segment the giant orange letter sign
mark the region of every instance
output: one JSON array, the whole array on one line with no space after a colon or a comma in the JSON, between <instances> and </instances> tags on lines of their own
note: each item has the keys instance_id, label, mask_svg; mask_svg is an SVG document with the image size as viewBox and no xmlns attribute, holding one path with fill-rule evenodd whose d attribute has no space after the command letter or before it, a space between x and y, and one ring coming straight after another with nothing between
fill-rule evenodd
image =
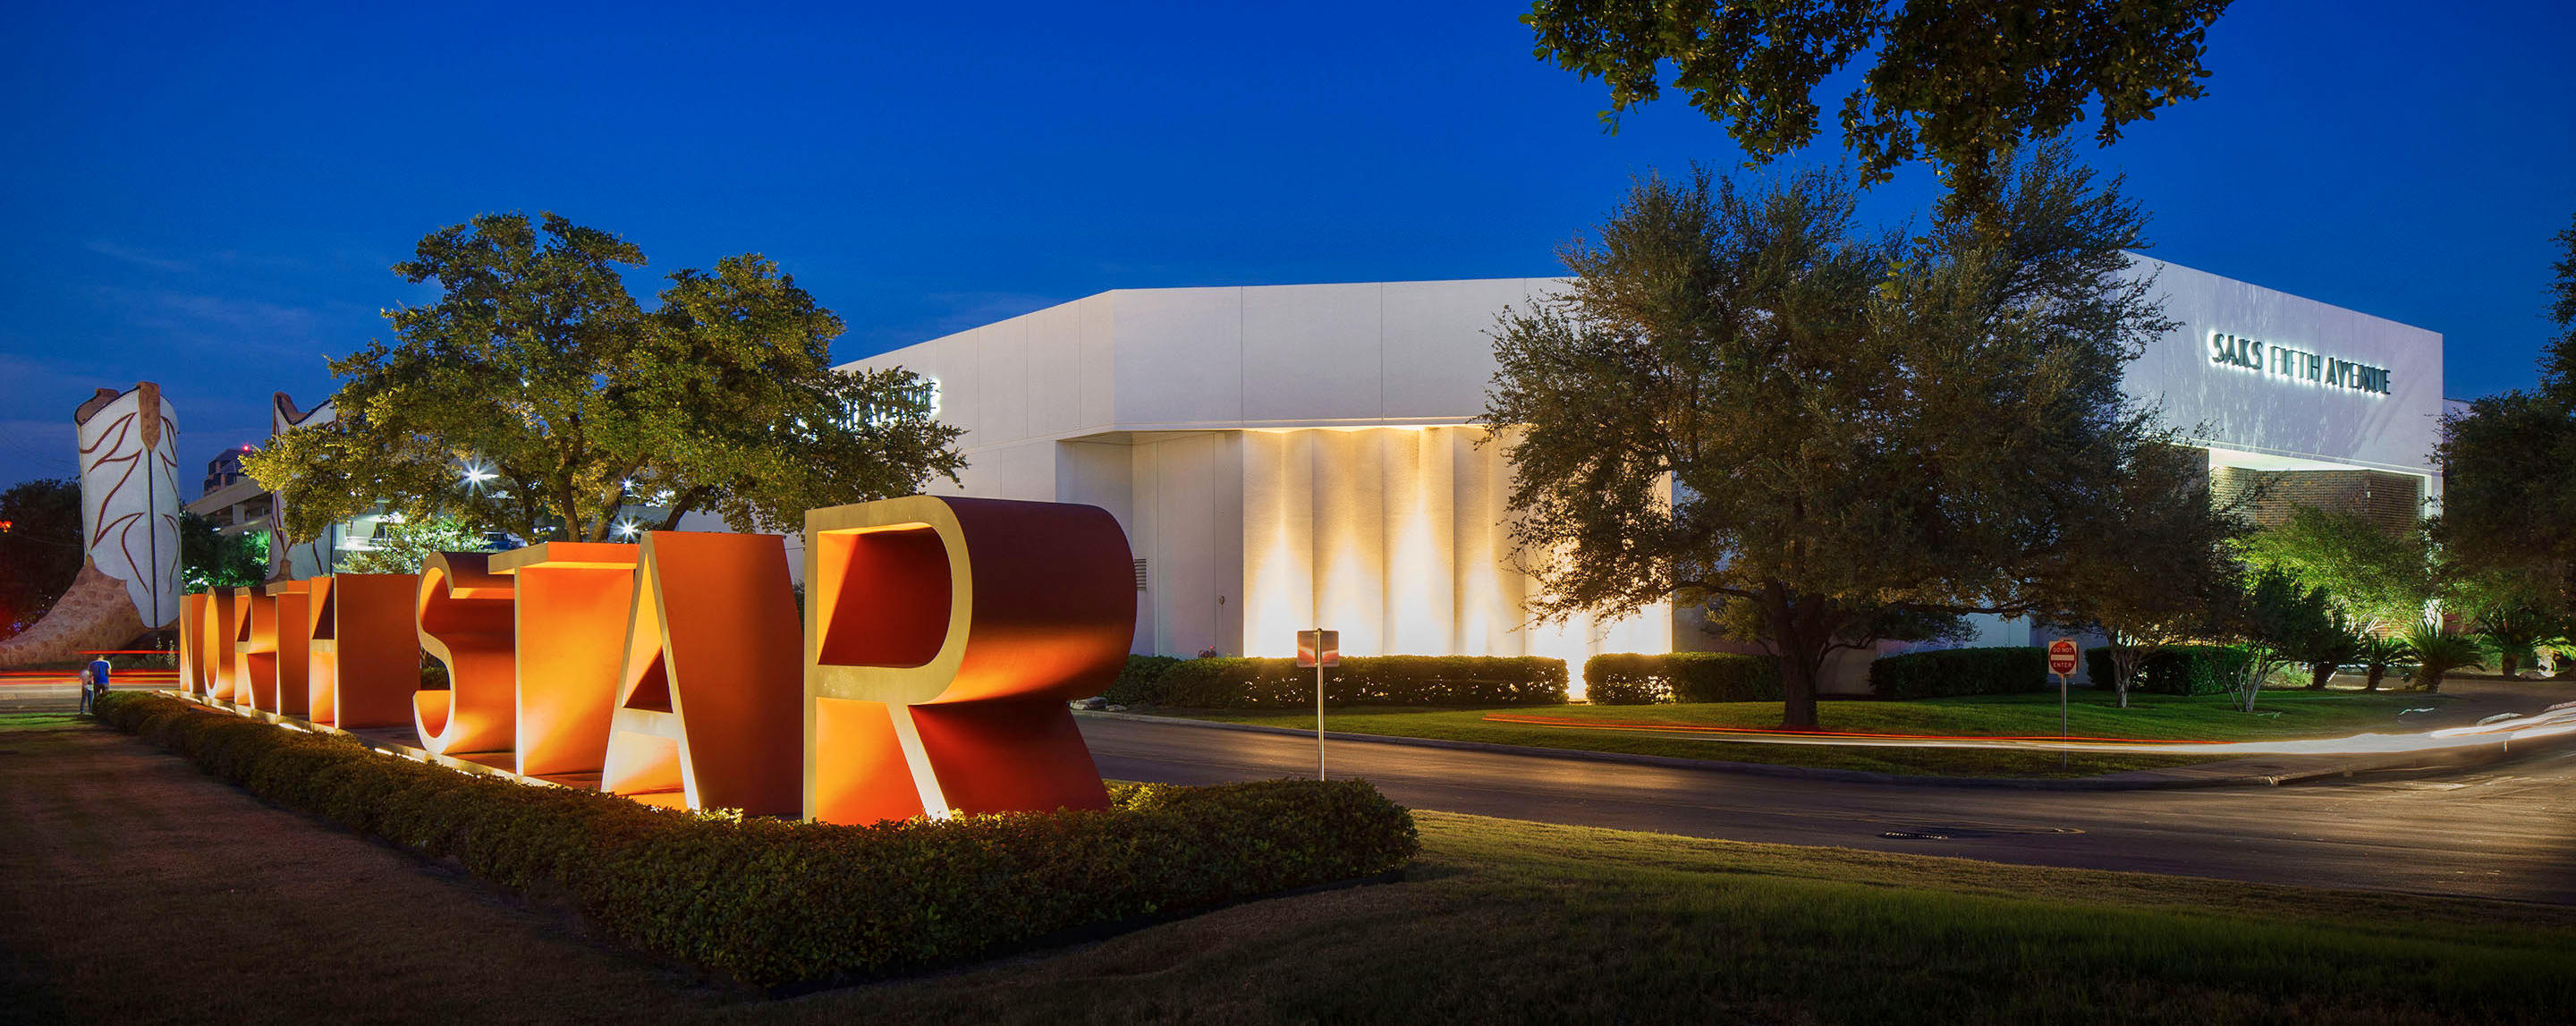
<instances>
[{"instance_id":1,"label":"giant orange letter sign","mask_svg":"<svg viewBox=\"0 0 2576 1026\"><path fill-rule=\"evenodd\" d=\"M795 816L801 808L798 711L803 691L796 613L782 539L777 535L653 532L644 536L602 789L656 804L679 804L692 809L737 808L754 815Z\"/></svg>"},{"instance_id":2,"label":"giant orange letter sign","mask_svg":"<svg viewBox=\"0 0 2576 1026\"><path fill-rule=\"evenodd\" d=\"M185 694L205 694L208 688L206 669L208 594L198 593L181 596L179 625L179 656L178 662L180 690Z\"/></svg>"},{"instance_id":3,"label":"giant orange letter sign","mask_svg":"<svg viewBox=\"0 0 2576 1026\"><path fill-rule=\"evenodd\" d=\"M310 581L281 581L265 585L262 590L270 598L273 623L275 685L273 693L273 705L265 707L270 711L301 718L309 718L309 688L310 644L312 631L313 585Z\"/></svg>"},{"instance_id":4,"label":"giant orange letter sign","mask_svg":"<svg viewBox=\"0 0 2576 1026\"><path fill-rule=\"evenodd\" d=\"M421 650L414 618L418 591L418 574L340 574L315 579L309 694L312 721L345 729L400 726L414 721L412 695L419 685Z\"/></svg>"},{"instance_id":5,"label":"giant orange letter sign","mask_svg":"<svg viewBox=\"0 0 2576 1026\"><path fill-rule=\"evenodd\" d=\"M235 590L234 626L235 701L263 711L276 712L277 670L276 660L277 634L277 601L260 586Z\"/></svg>"},{"instance_id":6,"label":"giant orange letter sign","mask_svg":"<svg viewBox=\"0 0 2576 1026\"><path fill-rule=\"evenodd\" d=\"M201 630L205 643L202 647L200 670L209 698L231 701L240 695L235 657L237 631L236 610L239 600L239 589L223 587L213 589L208 595L208 601L202 608L203 622Z\"/></svg>"},{"instance_id":7,"label":"giant orange letter sign","mask_svg":"<svg viewBox=\"0 0 2576 1026\"><path fill-rule=\"evenodd\" d=\"M515 772L530 776L584 776L602 771L617 685L621 650L634 589L637 546L627 544L556 542L542 543L489 557L490 570L515 579Z\"/></svg>"},{"instance_id":8,"label":"giant orange letter sign","mask_svg":"<svg viewBox=\"0 0 2576 1026\"><path fill-rule=\"evenodd\" d=\"M917 496L810 511L807 516L807 608L804 808L808 818L846 824L930 814L1104 807L1105 792L1065 700L1101 692L1122 668L1133 634L1135 610L1129 547L1115 519L1100 508L1068 504Z\"/></svg>"},{"instance_id":9,"label":"giant orange letter sign","mask_svg":"<svg viewBox=\"0 0 2576 1026\"><path fill-rule=\"evenodd\" d=\"M490 572L486 553L435 553L425 560L419 579L416 621L421 647L448 667L449 689L414 691L414 726L423 747L432 753L450 755L509 751L514 741L515 678L513 581Z\"/></svg>"}]
</instances>

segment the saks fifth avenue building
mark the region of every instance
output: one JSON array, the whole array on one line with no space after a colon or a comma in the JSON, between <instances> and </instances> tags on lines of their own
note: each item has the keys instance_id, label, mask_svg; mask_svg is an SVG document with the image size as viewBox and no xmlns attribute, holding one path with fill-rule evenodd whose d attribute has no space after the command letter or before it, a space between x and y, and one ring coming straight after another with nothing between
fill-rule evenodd
<instances>
[{"instance_id":1,"label":"saks fifth avenue building","mask_svg":"<svg viewBox=\"0 0 2576 1026\"><path fill-rule=\"evenodd\" d=\"M1490 335L1506 307L1526 308L1560 287L1555 278L1116 290L870 357L851 367L905 367L936 381L938 417L966 431L958 443L970 464L952 491L971 496L1089 503L1109 509L1126 529L1138 563L1137 653L1291 655L1299 628L1339 629L1345 654L1551 655L1578 665L1589 654L1716 648L1693 610L1654 609L1633 618L1532 626L1520 606L1533 584L1511 569L1504 452L1473 425L1494 369ZM2126 369L2127 390L2162 405L2171 424L2205 433L2214 488L2239 487L2257 472L2287 471L2257 514L2271 520L2295 502L2363 511L2396 524L2438 500L2439 476L2429 463L2442 407L2442 337L2435 333L2160 261L2138 257L2134 273L2151 274L2177 327ZM2031 644L2025 623L1983 622L1978 644Z\"/></svg>"}]
</instances>

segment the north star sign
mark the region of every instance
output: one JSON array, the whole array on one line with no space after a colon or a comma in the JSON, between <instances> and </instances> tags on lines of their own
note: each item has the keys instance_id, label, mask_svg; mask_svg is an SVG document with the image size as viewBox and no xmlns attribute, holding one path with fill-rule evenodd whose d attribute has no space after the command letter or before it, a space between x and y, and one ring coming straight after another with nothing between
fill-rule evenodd
<instances>
[{"instance_id":1,"label":"north star sign","mask_svg":"<svg viewBox=\"0 0 2576 1026\"><path fill-rule=\"evenodd\" d=\"M2390 370L2213 330L2208 337L2212 363L2247 369L2273 376L2362 392L2385 395L2390 393Z\"/></svg>"}]
</instances>

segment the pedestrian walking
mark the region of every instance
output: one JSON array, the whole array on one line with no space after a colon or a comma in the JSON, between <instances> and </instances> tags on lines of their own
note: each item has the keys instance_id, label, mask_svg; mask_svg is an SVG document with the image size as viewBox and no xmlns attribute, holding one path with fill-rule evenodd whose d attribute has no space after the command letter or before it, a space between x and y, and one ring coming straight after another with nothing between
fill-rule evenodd
<instances>
[{"instance_id":1,"label":"pedestrian walking","mask_svg":"<svg viewBox=\"0 0 2576 1026\"><path fill-rule=\"evenodd\" d=\"M110 686L112 666L102 655L88 664L83 673L82 682L81 711L85 714L92 713L96 698L105 694Z\"/></svg>"}]
</instances>

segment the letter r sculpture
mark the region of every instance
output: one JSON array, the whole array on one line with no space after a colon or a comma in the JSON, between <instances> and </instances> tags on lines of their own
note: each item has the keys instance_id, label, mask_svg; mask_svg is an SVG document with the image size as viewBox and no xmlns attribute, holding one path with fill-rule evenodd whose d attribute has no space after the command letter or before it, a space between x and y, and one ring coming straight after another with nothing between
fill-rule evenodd
<instances>
[{"instance_id":1,"label":"letter r sculpture","mask_svg":"<svg viewBox=\"0 0 2576 1026\"><path fill-rule=\"evenodd\" d=\"M1097 507L1057 503L914 496L810 511L806 521L805 743L804 808L806 818L835 823L864 823L922 815L1106 807L1105 792L1066 701L1102 692L1122 668L1133 637L1136 610L1129 545L1114 517Z\"/></svg>"}]
</instances>

